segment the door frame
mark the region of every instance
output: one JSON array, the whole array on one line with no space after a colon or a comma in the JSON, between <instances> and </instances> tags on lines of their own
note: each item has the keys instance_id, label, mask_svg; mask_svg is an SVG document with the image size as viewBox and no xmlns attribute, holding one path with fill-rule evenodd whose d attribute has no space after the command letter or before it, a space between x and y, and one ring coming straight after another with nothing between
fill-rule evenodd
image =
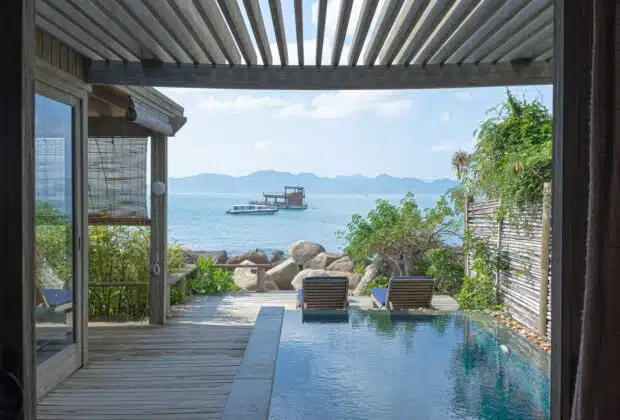
<instances>
[{"instance_id":1,"label":"door frame","mask_svg":"<svg viewBox=\"0 0 620 420\"><path fill-rule=\"evenodd\" d=\"M87 130L88 98L89 86L80 80L37 59L36 72L35 93L71 106L73 122L72 157L73 241L74 253L73 272L74 282L73 286L74 298L72 315L75 343L64 349L37 366L37 399L42 398L68 376L87 363L88 341L88 213L87 151L88 137Z\"/></svg>"}]
</instances>

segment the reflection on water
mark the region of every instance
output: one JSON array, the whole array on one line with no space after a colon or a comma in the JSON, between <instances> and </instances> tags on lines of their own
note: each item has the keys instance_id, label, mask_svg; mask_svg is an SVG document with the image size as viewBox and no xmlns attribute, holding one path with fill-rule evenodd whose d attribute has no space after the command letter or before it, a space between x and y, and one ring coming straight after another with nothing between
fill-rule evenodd
<instances>
[{"instance_id":1,"label":"reflection on water","mask_svg":"<svg viewBox=\"0 0 620 420\"><path fill-rule=\"evenodd\" d=\"M285 312L270 413L272 419L549 419L549 378L532 361L516 352L505 354L500 348L501 343L488 329L488 325L475 321L463 315L406 315L350 310L348 322L326 322L316 317L303 323L300 310Z\"/></svg>"}]
</instances>

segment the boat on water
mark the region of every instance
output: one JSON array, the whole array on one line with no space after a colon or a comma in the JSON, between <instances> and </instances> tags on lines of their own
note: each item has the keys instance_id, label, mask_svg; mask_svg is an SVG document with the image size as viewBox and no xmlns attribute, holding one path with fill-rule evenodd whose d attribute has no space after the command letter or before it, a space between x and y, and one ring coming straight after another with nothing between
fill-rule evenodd
<instances>
[{"instance_id":1,"label":"boat on water","mask_svg":"<svg viewBox=\"0 0 620 420\"><path fill-rule=\"evenodd\" d=\"M250 204L261 205L284 210L304 210L308 208L305 198L305 191L304 187L294 186L284 186L284 194L278 193L263 193L264 200L260 201L251 201Z\"/></svg>"},{"instance_id":2,"label":"boat on water","mask_svg":"<svg viewBox=\"0 0 620 420\"><path fill-rule=\"evenodd\" d=\"M232 208L226 211L227 214L236 215L272 215L278 212L279 208L275 208L264 205L250 204L245 204L243 205L233 205Z\"/></svg>"}]
</instances>

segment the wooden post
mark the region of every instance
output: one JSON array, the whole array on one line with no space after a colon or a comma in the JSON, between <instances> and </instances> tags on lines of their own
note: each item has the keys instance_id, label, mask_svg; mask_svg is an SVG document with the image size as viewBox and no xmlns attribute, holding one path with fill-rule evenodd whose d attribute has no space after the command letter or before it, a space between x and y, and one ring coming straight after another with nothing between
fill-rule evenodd
<instances>
[{"instance_id":1,"label":"wooden post","mask_svg":"<svg viewBox=\"0 0 620 420\"><path fill-rule=\"evenodd\" d=\"M2 211L2 220L0 224L0 237L4 240L3 251L0 255L0 266L3 272L3 279L0 283L0 375L4 384L0 390L0 418L36 419L36 376L34 318L35 287L34 228L34 201L35 197L34 180L35 163L34 156L34 79L35 57L35 0L15 0L0 2L0 25L3 29L3 35L0 39L0 99L2 106L0 118L3 135L0 172L3 182L0 192L0 204Z\"/></svg>"},{"instance_id":2,"label":"wooden post","mask_svg":"<svg viewBox=\"0 0 620 420\"><path fill-rule=\"evenodd\" d=\"M552 198L552 307L551 398L551 419L556 420L570 419L578 363L586 263L586 226L589 197L589 127L592 37L593 23L592 0L573 1L555 0L554 5L554 97L553 110L554 116Z\"/></svg>"},{"instance_id":3,"label":"wooden post","mask_svg":"<svg viewBox=\"0 0 620 420\"><path fill-rule=\"evenodd\" d=\"M257 292L265 292L265 268L263 267L257 267Z\"/></svg>"},{"instance_id":4,"label":"wooden post","mask_svg":"<svg viewBox=\"0 0 620 420\"><path fill-rule=\"evenodd\" d=\"M164 324L167 316L169 301L169 288L167 284L167 264L166 260L167 242L167 136L155 132L151 138L151 189L156 182L163 182L165 189L161 195L157 195L151 190L151 225L150 248L150 259L151 269L149 290L150 324Z\"/></svg>"},{"instance_id":5,"label":"wooden post","mask_svg":"<svg viewBox=\"0 0 620 420\"><path fill-rule=\"evenodd\" d=\"M466 197L465 199L463 212L464 210L464 232L468 232L467 231L469 227L469 201L470 201L469 197ZM470 274L469 259L469 254L468 252L464 252L464 262L463 260L464 268L464 272L465 276L469 276Z\"/></svg>"},{"instance_id":6,"label":"wooden post","mask_svg":"<svg viewBox=\"0 0 620 420\"><path fill-rule=\"evenodd\" d=\"M543 189L542 218L541 250L540 265L540 287L539 310L539 334L545 337L547 329L548 293L549 270L550 246L551 210L551 183L545 183Z\"/></svg>"}]
</instances>

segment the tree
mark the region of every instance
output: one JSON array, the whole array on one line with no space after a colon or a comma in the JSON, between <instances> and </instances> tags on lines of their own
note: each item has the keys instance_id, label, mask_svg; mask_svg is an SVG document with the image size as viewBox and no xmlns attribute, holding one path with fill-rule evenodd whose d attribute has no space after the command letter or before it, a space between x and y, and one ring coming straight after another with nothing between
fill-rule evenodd
<instances>
[{"instance_id":1,"label":"tree","mask_svg":"<svg viewBox=\"0 0 620 420\"><path fill-rule=\"evenodd\" d=\"M365 217L355 213L344 231L339 234L344 238L347 244L345 250L355 261L361 261L372 256L378 256L389 260L400 275L425 274L425 270L419 266L423 261L424 253L431 249L444 246L445 240L449 235L459 235L461 222L453 218L454 214L445 195L438 201L435 207L424 212L420 210L412 193L407 193L398 206L394 205L383 199L377 200L375 208Z\"/></svg>"},{"instance_id":2,"label":"tree","mask_svg":"<svg viewBox=\"0 0 620 420\"><path fill-rule=\"evenodd\" d=\"M538 100L531 101L516 98L508 89L506 102L493 109L495 113L482 123L476 134L477 140L474 152L470 154L459 150L453 157L452 166L461 184L452 195L461 199L465 197L483 197L489 199L501 199L504 209L518 211L541 204L543 190L543 183L551 181L552 169L552 113Z\"/></svg>"}]
</instances>

